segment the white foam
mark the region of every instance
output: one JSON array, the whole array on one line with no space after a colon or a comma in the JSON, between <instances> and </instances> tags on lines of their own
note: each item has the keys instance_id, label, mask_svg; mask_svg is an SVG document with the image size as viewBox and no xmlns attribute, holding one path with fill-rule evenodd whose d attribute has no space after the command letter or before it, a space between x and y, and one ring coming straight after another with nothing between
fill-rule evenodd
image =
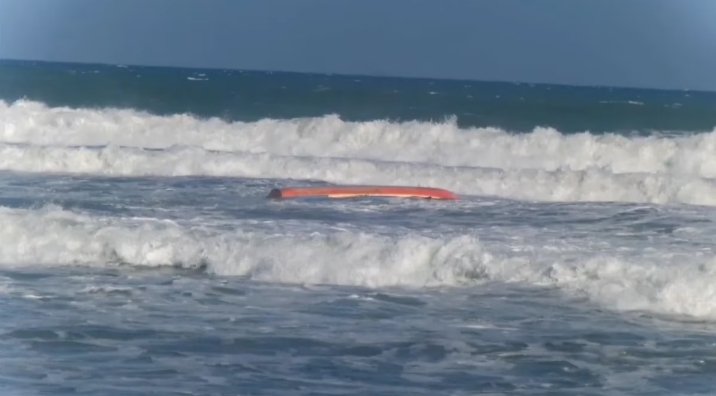
<instances>
[{"instance_id":1,"label":"white foam","mask_svg":"<svg viewBox=\"0 0 716 396\"><path fill-rule=\"evenodd\" d=\"M457 168L426 164L375 161L354 159L285 156L262 154L213 152L198 148L179 147L158 151L152 151L112 146L99 149L44 146L21 146L0 144L0 170L31 172L63 172L108 175L139 176L153 175L170 176L198 175L267 178L309 179L348 184L416 185L446 188L461 194L489 195L509 198L545 201L620 201L654 203L682 203L706 205L716 205L716 181L695 177L645 173L615 174L603 169L594 168L582 171L529 169Z\"/></svg>"},{"instance_id":2,"label":"white foam","mask_svg":"<svg viewBox=\"0 0 716 396\"><path fill-rule=\"evenodd\" d=\"M24 210L0 208L0 263L7 266L44 265L82 265L103 266L109 263L123 263L142 266L157 266L176 265L191 267L207 264L210 272L223 275L249 276L255 279L267 281L348 284L371 286L456 284L466 279L464 274L476 260L468 257L481 254L480 245L468 237L459 237L449 240L413 235L393 237L355 232L269 232L241 227L234 232L182 227L174 223L134 219L101 218L78 214L50 206L42 210Z\"/></svg>"},{"instance_id":3,"label":"white foam","mask_svg":"<svg viewBox=\"0 0 716 396\"><path fill-rule=\"evenodd\" d=\"M323 283L377 287L401 285L410 287L472 285L479 287L480 282L493 281L557 288L571 295L585 297L596 303L619 310L642 310L670 314L679 314L716 319L716 263L713 253L660 245L645 249L641 246L610 248L609 240L585 241L580 245L554 245L536 236L488 243L471 234L447 235L422 235L411 233L384 235L356 230L340 232L317 229L300 231L254 229L239 223L235 232L177 225L171 222L89 216L49 206L40 210L0 209L0 266L63 265L104 266L119 262L131 265L148 266L176 265L194 267L205 264L209 272L226 276L244 276L270 282L304 283Z\"/></svg>"},{"instance_id":4,"label":"white foam","mask_svg":"<svg viewBox=\"0 0 716 396\"><path fill-rule=\"evenodd\" d=\"M257 122L227 122L217 119L198 119L188 115L156 116L134 110L49 108L41 103L21 100L10 105L0 100L0 120L4 120L0 132L0 142L40 145L95 146L113 145L146 148L167 148L177 145L198 147L208 150L273 154L289 156L338 157L502 169L579 170L598 168L613 173L672 173L716 178L716 132L680 137L628 137L612 134L595 135L587 132L567 136L552 128L538 128L527 134L512 134L497 128L481 128L459 129L454 121L439 123L415 122L396 123L386 121L346 122L335 116L287 120L264 119Z\"/></svg>"}]
</instances>

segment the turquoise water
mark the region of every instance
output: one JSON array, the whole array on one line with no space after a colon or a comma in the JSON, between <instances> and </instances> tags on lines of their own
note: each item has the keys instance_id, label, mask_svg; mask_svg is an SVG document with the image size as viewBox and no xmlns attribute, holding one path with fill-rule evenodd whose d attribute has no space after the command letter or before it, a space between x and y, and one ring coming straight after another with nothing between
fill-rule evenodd
<instances>
[{"instance_id":1,"label":"turquoise water","mask_svg":"<svg viewBox=\"0 0 716 396\"><path fill-rule=\"evenodd\" d=\"M0 390L7 395L279 395L357 394L408 395L527 394L531 395L710 394L716 385L716 264L713 238L716 233L716 94L498 83L38 63L5 61L0 66L0 344ZM366 198L347 200L266 200L266 194L276 186L321 184L407 184L446 188L461 195L455 202Z\"/></svg>"}]
</instances>

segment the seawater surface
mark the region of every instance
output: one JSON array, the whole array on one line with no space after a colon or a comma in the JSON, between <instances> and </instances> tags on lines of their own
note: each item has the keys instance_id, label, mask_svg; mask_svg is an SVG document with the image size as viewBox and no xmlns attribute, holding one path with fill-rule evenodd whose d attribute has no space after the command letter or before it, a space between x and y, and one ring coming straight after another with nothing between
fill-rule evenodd
<instances>
[{"instance_id":1,"label":"seawater surface","mask_svg":"<svg viewBox=\"0 0 716 396\"><path fill-rule=\"evenodd\" d=\"M517 394L533 395L710 394L716 387L716 155L716 94L708 93L228 71L5 62L0 65L0 354L0 391L5 395L307 395L330 394L430 395ZM267 200L271 188L298 184L407 184L447 188L461 195L458 201L364 198L347 200Z\"/></svg>"}]
</instances>

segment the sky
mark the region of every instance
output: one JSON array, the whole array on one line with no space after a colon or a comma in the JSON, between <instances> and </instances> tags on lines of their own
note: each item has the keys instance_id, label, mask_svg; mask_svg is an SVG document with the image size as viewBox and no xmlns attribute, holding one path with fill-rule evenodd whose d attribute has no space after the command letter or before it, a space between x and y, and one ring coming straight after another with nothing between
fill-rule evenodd
<instances>
[{"instance_id":1,"label":"sky","mask_svg":"<svg viewBox=\"0 0 716 396\"><path fill-rule=\"evenodd\" d=\"M716 0L246 0L0 0L0 58L120 64L152 65L397 76L663 88L716 90Z\"/></svg>"}]
</instances>

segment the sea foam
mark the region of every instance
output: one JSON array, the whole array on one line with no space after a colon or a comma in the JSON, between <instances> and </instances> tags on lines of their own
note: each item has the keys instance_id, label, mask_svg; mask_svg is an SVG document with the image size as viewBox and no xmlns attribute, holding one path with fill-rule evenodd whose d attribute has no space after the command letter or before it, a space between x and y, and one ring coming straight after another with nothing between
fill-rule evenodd
<instances>
[{"instance_id":1,"label":"sea foam","mask_svg":"<svg viewBox=\"0 0 716 396\"><path fill-rule=\"evenodd\" d=\"M494 128L459 129L455 123L395 122L382 121L346 122L335 116L286 120L265 119L257 122L227 122L217 119L200 119L186 115L158 116L132 110L51 108L37 102L19 101L11 104L0 102L0 169L10 171L79 173L132 176L155 175L196 175L265 178L314 179L334 183L408 184L449 188L460 194L493 196L543 201L614 201L716 205L716 131L697 135L630 137L613 134L563 134L551 128L539 128L530 133L517 134Z\"/></svg>"},{"instance_id":2,"label":"sea foam","mask_svg":"<svg viewBox=\"0 0 716 396\"><path fill-rule=\"evenodd\" d=\"M498 282L517 285L556 288L570 296L588 298L594 303L618 310L643 310L716 319L716 261L711 253L665 247L608 249L603 245L557 246L537 239L514 242L503 240L487 242L472 234L429 235L406 232L382 234L359 230L331 231L307 228L301 231L254 229L247 223L231 230L185 225L154 219L103 217L64 210L54 205L37 210L0 208L0 266L45 266L72 265L105 267L119 265L142 266L175 266L189 268L204 268L207 272L224 276L240 276L268 282L347 285L370 287L476 287L485 282Z\"/></svg>"}]
</instances>

